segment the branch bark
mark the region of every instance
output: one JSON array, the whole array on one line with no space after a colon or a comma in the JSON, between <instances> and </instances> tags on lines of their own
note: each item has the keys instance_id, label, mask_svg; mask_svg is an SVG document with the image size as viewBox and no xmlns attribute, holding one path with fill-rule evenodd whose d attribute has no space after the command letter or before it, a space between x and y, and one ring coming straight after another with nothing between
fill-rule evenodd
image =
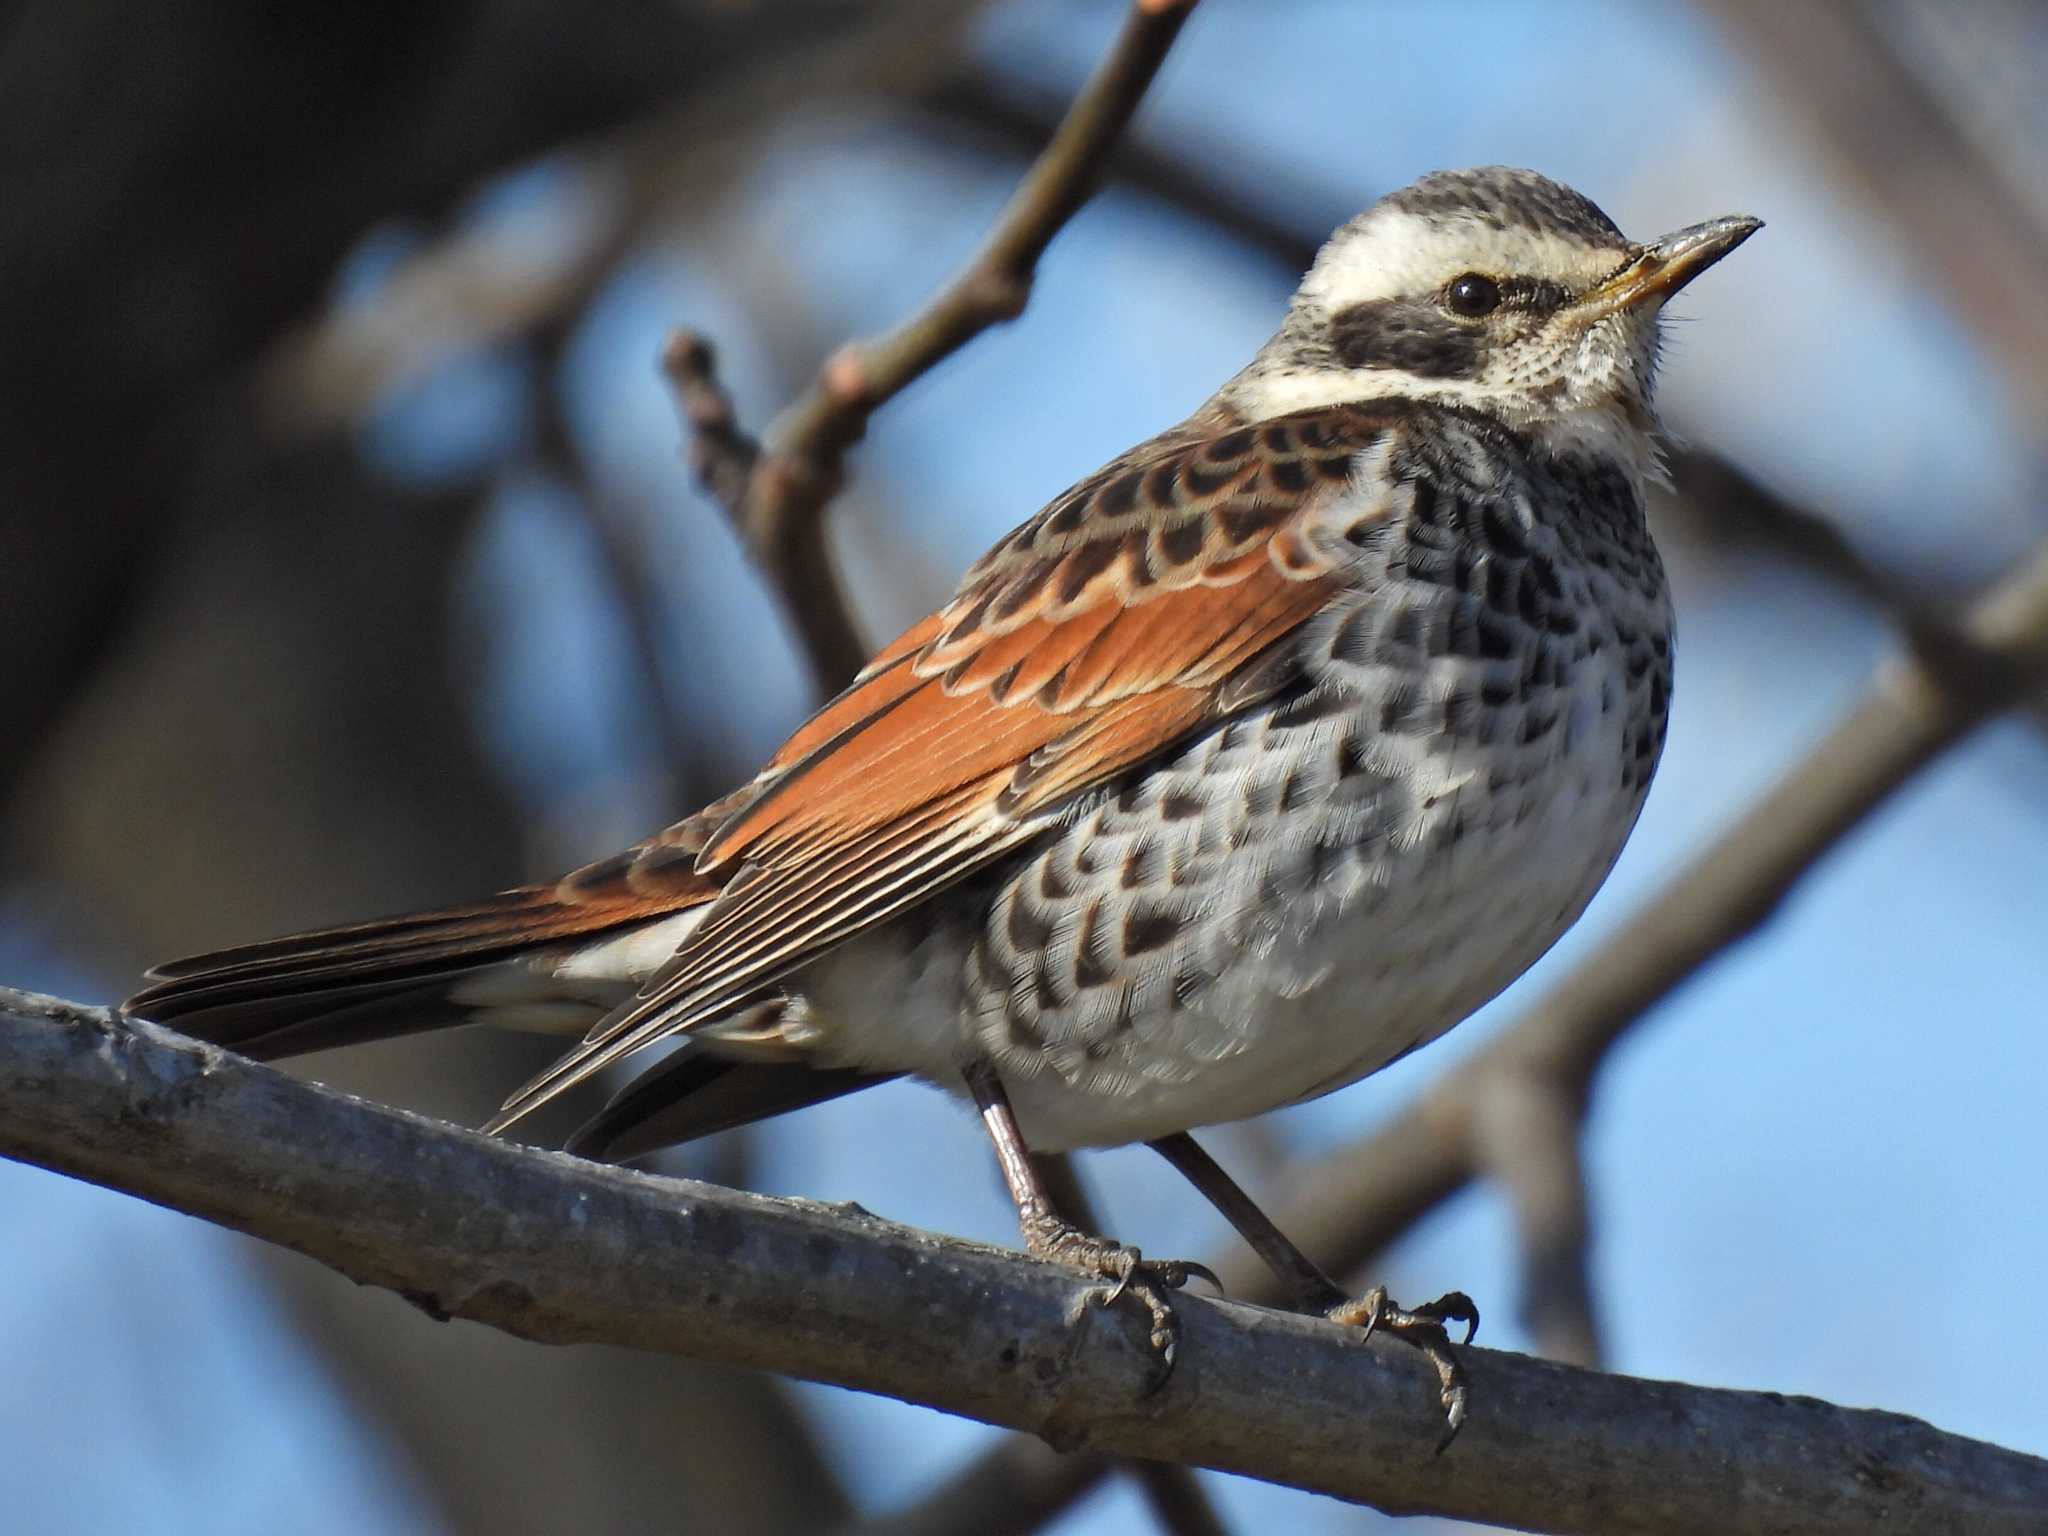
<instances>
[{"instance_id":1,"label":"branch bark","mask_svg":"<svg viewBox=\"0 0 2048 1536\"><path fill-rule=\"evenodd\" d=\"M1730 1536L1904 1528L2034 1532L2048 1500L2048 1462L1944 1433L1909 1418L1814 1401L1635 1380L1484 1350L1466 1351L1478 1412L1451 1453L1436 1458L1433 1377L1404 1345L1358 1338L1323 1321L1185 1295L1180 1365L1160 1393L1141 1397L1151 1367L1138 1318L1091 1305L1070 1273L1015 1254L902 1228L856 1209L755 1196L535 1151L334 1093L158 1028L59 1000L0 991L0 1152L281 1243L363 1282L397 1290L435 1317L463 1317L541 1342L604 1342L771 1370L887 1395L1120 1455L1186 1461L1414 1513L1426 1511L1547 1531L1660 1532L1709 1524Z\"/></svg>"},{"instance_id":2,"label":"branch bark","mask_svg":"<svg viewBox=\"0 0 2048 1536\"><path fill-rule=\"evenodd\" d=\"M818 524L843 482L845 453L862 437L872 414L909 384L990 327L1023 313L1043 251L1091 194L1107 160L1197 0L1134 0L1120 33L1027 172L980 251L947 286L899 327L876 339L847 343L826 359L812 385L772 426L763 445L743 430L717 381L710 344L692 332L678 331L664 352L664 363L692 438L692 463L700 483L724 508L787 607L818 680L829 693L851 679L868 654L846 603Z\"/></svg>"}]
</instances>

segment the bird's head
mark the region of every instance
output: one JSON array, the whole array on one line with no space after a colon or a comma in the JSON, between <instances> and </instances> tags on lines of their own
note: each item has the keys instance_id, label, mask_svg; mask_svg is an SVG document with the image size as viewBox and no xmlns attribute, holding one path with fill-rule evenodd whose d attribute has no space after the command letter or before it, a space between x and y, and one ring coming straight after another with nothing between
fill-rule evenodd
<instances>
[{"instance_id":1,"label":"bird's head","mask_svg":"<svg viewBox=\"0 0 2048 1536\"><path fill-rule=\"evenodd\" d=\"M1761 226L1754 217L1729 216L1692 226L1648 243L1630 242L1594 203L1571 189L1528 170L1490 167L1435 173L1383 198L1334 234L1302 282L1281 330L1225 394L1232 405L1257 418L1315 405L1398 396L1473 407L1539 439L1563 443L1582 438L1648 461L1661 308L1669 297Z\"/></svg>"}]
</instances>

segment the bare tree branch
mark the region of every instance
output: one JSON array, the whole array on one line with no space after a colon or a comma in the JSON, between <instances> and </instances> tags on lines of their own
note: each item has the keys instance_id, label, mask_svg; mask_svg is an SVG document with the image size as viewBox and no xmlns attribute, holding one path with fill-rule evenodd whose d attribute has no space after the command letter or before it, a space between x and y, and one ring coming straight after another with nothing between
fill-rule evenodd
<instances>
[{"instance_id":1,"label":"bare tree branch","mask_svg":"<svg viewBox=\"0 0 2048 1536\"><path fill-rule=\"evenodd\" d=\"M834 690L852 677L868 654L849 613L819 527L821 515L843 482L845 453L862 437L871 414L903 388L986 329L1023 312L1044 250L1092 192L1103 164L1136 110L1196 0L1134 0L1118 38L1065 114L1000 216L978 255L918 312L885 336L846 344L827 358L812 386L771 427L764 447L743 431L715 377L713 352L701 336L678 331L663 356L684 417L695 433L692 454L697 476L741 530L754 556L785 600L820 683Z\"/></svg>"},{"instance_id":2,"label":"bare tree branch","mask_svg":"<svg viewBox=\"0 0 2048 1536\"><path fill-rule=\"evenodd\" d=\"M1358 210L1356 204L1330 210L1320 222L1271 212L1270 208L1312 209L1327 193L1286 162L1264 163L1227 187L1206 163L1198 166L1177 155L1128 138L1117 145L1102 167L1105 178L1162 202L1195 223L1238 241L1247 248L1265 252L1294 274L1307 270L1329 230ZM942 77L914 99L915 108L933 117L949 139L958 139L964 132L981 140L991 155L1021 156L1038 153L1050 138L1058 119L1058 103L1051 91L985 68L973 67ZM1261 188L1266 207L1253 206L1239 187Z\"/></svg>"},{"instance_id":3,"label":"bare tree branch","mask_svg":"<svg viewBox=\"0 0 2048 1536\"><path fill-rule=\"evenodd\" d=\"M1004 1435L989 1452L977 1457L935 1489L899 1511L841 1526L839 1536L1027 1536L1067 1511L1091 1491L1118 1466L1106 1458L1084 1453L1063 1454L1026 1434Z\"/></svg>"},{"instance_id":4,"label":"bare tree branch","mask_svg":"<svg viewBox=\"0 0 2048 1536\"><path fill-rule=\"evenodd\" d=\"M1125 1470L1135 1480L1159 1530L1169 1536L1227 1536L1227 1528L1193 1471L1175 1462L1138 1460L1128 1463Z\"/></svg>"},{"instance_id":5,"label":"bare tree branch","mask_svg":"<svg viewBox=\"0 0 2048 1536\"><path fill-rule=\"evenodd\" d=\"M1769 0L1708 0L1708 6L1774 86L1773 105L1788 114L1827 159L1833 175L1881 217L2008 375L2013 401L2038 433L2048 422L2048 309L2039 300L2048 283L2048 248L1929 84L1901 56L1885 6L1784 4Z\"/></svg>"},{"instance_id":6,"label":"bare tree branch","mask_svg":"<svg viewBox=\"0 0 2048 1536\"><path fill-rule=\"evenodd\" d=\"M1539 1352L1550 1358L1595 1368L1602 1362L1589 1272L1590 1203L1580 1147L1584 1102L1555 1092L1547 1080L1501 1075L1479 1083L1471 1128L1471 1160L1506 1192L1516 1225L1522 1272L1518 1302L1521 1319Z\"/></svg>"},{"instance_id":7,"label":"bare tree branch","mask_svg":"<svg viewBox=\"0 0 2048 1536\"><path fill-rule=\"evenodd\" d=\"M0 1152L176 1208L298 1250L362 1282L396 1289L434 1316L469 1318L540 1342L605 1342L766 1369L887 1395L1120 1455L1182 1461L1291 1484L1401 1512L1429 1511L1547 1531L1809 1533L1901 1528L2035 1531L2048 1500L2048 1462L1940 1432L1910 1418L1798 1399L1634 1380L1481 1349L1465 1352L1479 1411L1452 1452L1437 1458L1433 1377L1409 1349L1308 1318L1184 1295L1181 1361L1163 1390L1142 1397L1152 1366L1138 1316L1093 1305L1071 1273L1017 1254L913 1231L848 1208L761 1197L542 1153L339 1095L162 1029L53 999L0 992Z\"/></svg>"},{"instance_id":8,"label":"bare tree branch","mask_svg":"<svg viewBox=\"0 0 2048 1536\"><path fill-rule=\"evenodd\" d=\"M1911 587L1864 556L1833 520L1777 494L1741 467L1715 454L1688 448L1673 455L1671 466L1677 500L1708 537L1724 547L1752 544L1788 560L1862 600L1901 631L1908 644L1933 668L1953 668L1966 677L1977 669L1979 659L1938 602ZM2048 706L2038 696L2025 705L2027 719L2038 729L2048 728Z\"/></svg>"}]
</instances>

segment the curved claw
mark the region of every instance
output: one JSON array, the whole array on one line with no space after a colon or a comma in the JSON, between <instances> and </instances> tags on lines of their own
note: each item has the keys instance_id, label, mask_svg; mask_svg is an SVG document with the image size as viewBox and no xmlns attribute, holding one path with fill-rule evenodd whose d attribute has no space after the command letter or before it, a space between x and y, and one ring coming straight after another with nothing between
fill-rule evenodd
<instances>
[{"instance_id":1,"label":"curved claw","mask_svg":"<svg viewBox=\"0 0 2048 1536\"><path fill-rule=\"evenodd\" d=\"M1057 1220L1025 1229L1031 1250L1040 1257L1075 1269L1108 1283L1091 1289L1088 1299L1107 1307L1130 1295L1147 1309L1150 1324L1149 1343L1159 1364L1140 1397L1156 1394L1173 1372L1181 1330L1179 1320L1168 1293L1183 1286L1190 1275L1201 1275L1221 1289L1219 1280L1204 1266L1187 1262L1146 1262L1137 1248L1093 1236Z\"/></svg>"},{"instance_id":2,"label":"curved claw","mask_svg":"<svg viewBox=\"0 0 2048 1536\"><path fill-rule=\"evenodd\" d=\"M1448 1321L1466 1323L1465 1344L1475 1335L1479 1320L1478 1307L1466 1293L1451 1291L1433 1302L1408 1310L1392 1303L1384 1287L1377 1286L1355 1301L1348 1301L1330 1309L1329 1319L1342 1325L1359 1327L1362 1343L1381 1327L1418 1349L1438 1373L1441 1403L1446 1413L1446 1428L1433 1453L1440 1456L1455 1438L1467 1418L1470 1394L1465 1374L1457 1359L1444 1325Z\"/></svg>"},{"instance_id":3,"label":"curved claw","mask_svg":"<svg viewBox=\"0 0 2048 1536\"><path fill-rule=\"evenodd\" d=\"M1118 1247L1101 1255L1099 1263L1102 1277L1114 1280L1114 1284L1102 1294L1101 1301L1105 1307L1112 1306L1123 1296L1141 1267L1141 1256L1135 1248Z\"/></svg>"},{"instance_id":4,"label":"curved claw","mask_svg":"<svg viewBox=\"0 0 2048 1536\"><path fill-rule=\"evenodd\" d=\"M1441 1456L1457 1436L1466 1419L1469 1401L1468 1392L1460 1373L1454 1386L1444 1388L1442 1398L1446 1411L1446 1426L1433 1451L1433 1456Z\"/></svg>"},{"instance_id":5,"label":"curved claw","mask_svg":"<svg viewBox=\"0 0 2048 1536\"><path fill-rule=\"evenodd\" d=\"M1139 1395L1142 1400L1157 1394L1171 1376L1176 1362L1181 1331L1178 1315L1167 1293L1181 1283L1170 1271L1170 1266L1146 1265L1132 1248L1106 1250L1100 1257L1100 1277L1114 1283L1089 1289L1087 1300L1107 1308L1128 1294L1148 1310L1150 1326L1148 1342L1155 1358L1155 1367Z\"/></svg>"},{"instance_id":6,"label":"curved claw","mask_svg":"<svg viewBox=\"0 0 2048 1536\"><path fill-rule=\"evenodd\" d=\"M1480 1314L1476 1304L1467 1294L1460 1291L1453 1291L1444 1294L1428 1307L1418 1311L1432 1312L1445 1321L1462 1321L1467 1325L1462 1343L1469 1345L1476 1334L1480 1321Z\"/></svg>"},{"instance_id":7,"label":"curved claw","mask_svg":"<svg viewBox=\"0 0 2048 1536\"><path fill-rule=\"evenodd\" d=\"M1216 1290L1218 1295L1227 1299L1228 1292L1219 1276L1207 1266L1197 1262L1181 1260L1158 1263L1152 1267L1169 1289L1183 1289L1190 1279L1201 1278Z\"/></svg>"},{"instance_id":8,"label":"curved claw","mask_svg":"<svg viewBox=\"0 0 2048 1536\"><path fill-rule=\"evenodd\" d=\"M1344 1326L1361 1326L1361 1342L1369 1341L1382 1320L1393 1310L1385 1286L1376 1286L1355 1301L1348 1301L1331 1308L1327 1314L1330 1320Z\"/></svg>"}]
</instances>

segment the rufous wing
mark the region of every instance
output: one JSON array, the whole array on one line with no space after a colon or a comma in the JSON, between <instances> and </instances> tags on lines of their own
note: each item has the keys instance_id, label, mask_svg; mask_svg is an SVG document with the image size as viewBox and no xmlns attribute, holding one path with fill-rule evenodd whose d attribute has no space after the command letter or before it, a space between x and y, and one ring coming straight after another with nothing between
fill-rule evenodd
<instances>
[{"instance_id":1,"label":"rufous wing","mask_svg":"<svg viewBox=\"0 0 2048 1536\"><path fill-rule=\"evenodd\" d=\"M1065 802L1116 779L1285 681L1270 656L1327 603L1341 582L1341 560L1315 538L1316 510L1351 491L1352 465L1389 424L1348 406L1200 435L1174 435L1127 455L1058 499L970 570L956 599L883 650L850 688L799 730L707 838L697 868L720 892L678 953L633 1002L604 1018L581 1045L507 1101L495 1130L642 1045L714 1017L808 957L920 902L1041 832Z\"/></svg>"}]
</instances>

